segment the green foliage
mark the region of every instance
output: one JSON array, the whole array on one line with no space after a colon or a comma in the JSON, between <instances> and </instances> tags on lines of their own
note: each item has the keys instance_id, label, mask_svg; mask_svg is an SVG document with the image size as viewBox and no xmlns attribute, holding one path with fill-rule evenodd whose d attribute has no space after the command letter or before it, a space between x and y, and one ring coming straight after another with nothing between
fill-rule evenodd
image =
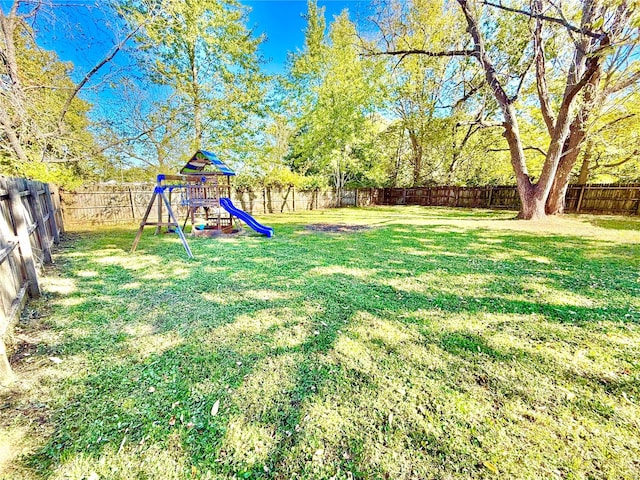
<instances>
[{"instance_id":1,"label":"green foliage","mask_svg":"<svg viewBox=\"0 0 640 480\"><path fill-rule=\"evenodd\" d=\"M143 33L136 39L143 55L140 60L156 84L169 86L177 95L178 103L175 109L182 117L184 128L191 133L191 149L210 148L228 159L241 162L255 154L253 136L256 130L256 116L260 114L262 98L264 94L264 77L259 71L256 50L262 38L254 39L246 27L246 8L234 0L183 1L179 0L132 0L123 6L124 15L134 24L144 24Z\"/></svg>"},{"instance_id":2,"label":"green foliage","mask_svg":"<svg viewBox=\"0 0 640 480\"><path fill-rule=\"evenodd\" d=\"M3 53L10 47L15 49L16 79L9 80L3 92L3 106L9 119L9 125L4 125L0 137L0 174L23 176L67 186L71 186L90 176L94 165L104 159L96 153L95 139L89 130L90 124L87 115L92 105L77 97L73 98L62 121L60 116L75 85L70 76L74 65L59 60L56 53L43 49L34 42L35 33L20 16L5 18L5 26L14 25L13 36L9 36L10 45L3 45ZM20 160L9 139L9 129L16 135L17 141L27 158L26 163ZM8 61L0 63L0 76L10 79Z\"/></svg>"},{"instance_id":3,"label":"green foliage","mask_svg":"<svg viewBox=\"0 0 640 480\"><path fill-rule=\"evenodd\" d=\"M291 95L295 97L294 104L300 106L295 119L295 131L291 139L288 161L292 169L303 174L321 174L331 178L333 185L341 189L347 181L355 179L366 163L375 133L375 121L373 115L376 109L382 106L384 99L384 71L381 62L361 56L354 24L349 19L346 11L333 20L327 37L319 35L324 26L323 9L318 9L314 2L310 2L306 38L307 49L293 57L291 67Z\"/></svg>"}]
</instances>

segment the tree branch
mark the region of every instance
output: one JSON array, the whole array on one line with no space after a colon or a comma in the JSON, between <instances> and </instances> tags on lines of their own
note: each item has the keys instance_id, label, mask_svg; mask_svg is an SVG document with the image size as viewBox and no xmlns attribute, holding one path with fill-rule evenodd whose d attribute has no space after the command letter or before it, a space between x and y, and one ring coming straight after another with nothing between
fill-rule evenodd
<instances>
[{"instance_id":1,"label":"tree branch","mask_svg":"<svg viewBox=\"0 0 640 480\"><path fill-rule=\"evenodd\" d=\"M602 35L601 33L597 33L584 28L577 27L564 20L565 19L548 16L541 13L536 13L503 5L501 3L497 4L486 0L483 0L479 3L489 6L504 10L513 13L517 13L536 19L558 24L563 26L571 32L578 33L597 39L599 39Z\"/></svg>"},{"instance_id":2,"label":"tree branch","mask_svg":"<svg viewBox=\"0 0 640 480\"><path fill-rule=\"evenodd\" d=\"M523 150L532 150L537 152L544 156L546 156L546 152L540 148L538 147L530 146L526 146L528 147L523 147ZM506 149L488 149L487 152L505 152L510 151L508 148Z\"/></svg>"},{"instance_id":3,"label":"tree branch","mask_svg":"<svg viewBox=\"0 0 640 480\"><path fill-rule=\"evenodd\" d=\"M623 80L620 80L619 82L612 85L607 89L606 94L616 93L640 81L640 70L639 70Z\"/></svg>"},{"instance_id":4,"label":"tree branch","mask_svg":"<svg viewBox=\"0 0 640 480\"><path fill-rule=\"evenodd\" d=\"M601 133L611 127L617 123L633 117L637 115L635 113L631 113L618 118L610 122L609 122L598 129L595 133Z\"/></svg>"},{"instance_id":5,"label":"tree branch","mask_svg":"<svg viewBox=\"0 0 640 480\"><path fill-rule=\"evenodd\" d=\"M636 150L624 159L620 161L615 163L602 165L602 168L613 168L624 164L636 157L640 154L640 149L636 149Z\"/></svg>"},{"instance_id":6,"label":"tree branch","mask_svg":"<svg viewBox=\"0 0 640 480\"><path fill-rule=\"evenodd\" d=\"M546 72L544 52L544 47L542 37L542 22L538 17L534 32L534 44L536 72L536 80L538 96L541 108L541 112L549 134L551 135L555 127L555 121L550 104L548 86L546 80ZM534 9L535 13L541 13L542 9L542 5L541 0L534 0L532 6Z\"/></svg>"},{"instance_id":7,"label":"tree branch","mask_svg":"<svg viewBox=\"0 0 640 480\"><path fill-rule=\"evenodd\" d=\"M390 50L377 52L373 51L366 53L365 56L379 56L383 55L394 56L402 56L403 58L407 55L416 54L432 57L442 57L465 56L472 56L477 55L477 51L474 49L434 52L422 49L408 49L404 50Z\"/></svg>"},{"instance_id":8,"label":"tree branch","mask_svg":"<svg viewBox=\"0 0 640 480\"><path fill-rule=\"evenodd\" d=\"M85 76L76 86L70 94L65 103L61 111L58 121L58 130L61 130L62 123L74 98L75 98L78 93L95 74L106 64L111 61L127 42L130 39L137 33L144 24L143 22L134 29L123 39L119 42L105 58L91 69Z\"/></svg>"},{"instance_id":9,"label":"tree branch","mask_svg":"<svg viewBox=\"0 0 640 480\"><path fill-rule=\"evenodd\" d=\"M483 120L476 120L472 121L457 122L456 124L457 128L459 126L476 125L482 128L491 128L500 127L504 128L504 122L487 122Z\"/></svg>"}]
</instances>

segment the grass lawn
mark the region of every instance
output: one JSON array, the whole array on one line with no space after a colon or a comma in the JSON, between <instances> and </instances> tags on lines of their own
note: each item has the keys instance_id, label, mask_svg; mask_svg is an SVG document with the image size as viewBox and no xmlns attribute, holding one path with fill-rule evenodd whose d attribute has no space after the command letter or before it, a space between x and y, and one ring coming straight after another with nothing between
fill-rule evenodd
<instances>
[{"instance_id":1,"label":"grass lawn","mask_svg":"<svg viewBox=\"0 0 640 480\"><path fill-rule=\"evenodd\" d=\"M12 388L0 390L0 479L151 479L304 478L308 479L545 478L640 478L640 219L574 216L537 223L511 220L513 213L408 207L321 211L257 218L277 231L273 239L250 235L213 239L189 239L196 258L188 261L176 235L154 236L148 227L135 254L128 254L136 227L71 232L44 281L45 298L30 304L16 335L20 347L12 360L20 379ZM327 225L359 226L328 231Z\"/></svg>"}]
</instances>

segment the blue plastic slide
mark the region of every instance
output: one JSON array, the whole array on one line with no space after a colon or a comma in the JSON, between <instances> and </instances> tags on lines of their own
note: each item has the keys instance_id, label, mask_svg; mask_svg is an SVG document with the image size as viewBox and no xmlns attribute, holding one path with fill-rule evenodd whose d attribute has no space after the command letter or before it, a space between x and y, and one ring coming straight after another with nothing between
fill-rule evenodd
<instances>
[{"instance_id":1,"label":"blue plastic slide","mask_svg":"<svg viewBox=\"0 0 640 480\"><path fill-rule=\"evenodd\" d=\"M232 202L230 198L220 198L220 204L227 212L243 221L250 227L257 232L266 236L270 238L273 236L274 232L273 228L265 226L256 221L252 216L242 210L235 207Z\"/></svg>"}]
</instances>

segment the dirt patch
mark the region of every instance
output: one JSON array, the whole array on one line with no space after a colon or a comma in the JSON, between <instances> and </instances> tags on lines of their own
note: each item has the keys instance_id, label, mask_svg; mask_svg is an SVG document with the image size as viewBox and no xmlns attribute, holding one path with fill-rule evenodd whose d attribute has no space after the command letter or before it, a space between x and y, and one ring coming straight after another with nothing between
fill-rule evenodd
<instances>
[{"instance_id":1,"label":"dirt patch","mask_svg":"<svg viewBox=\"0 0 640 480\"><path fill-rule=\"evenodd\" d=\"M366 231L371 229L371 227L366 225L357 225L335 224L320 223L316 224L310 224L305 227L307 230L324 232L331 233L352 233L357 232Z\"/></svg>"}]
</instances>

